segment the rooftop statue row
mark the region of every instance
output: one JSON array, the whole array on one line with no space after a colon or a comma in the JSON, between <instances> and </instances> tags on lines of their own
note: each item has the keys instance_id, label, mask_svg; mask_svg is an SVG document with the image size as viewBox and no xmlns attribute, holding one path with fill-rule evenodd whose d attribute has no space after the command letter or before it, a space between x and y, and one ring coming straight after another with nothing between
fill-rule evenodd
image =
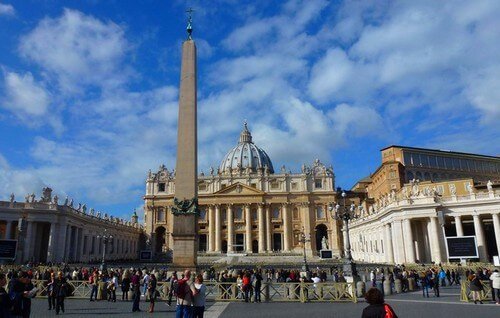
<instances>
[{"instance_id":1,"label":"rooftop statue row","mask_svg":"<svg viewBox=\"0 0 500 318\"><path fill-rule=\"evenodd\" d=\"M136 222L127 221L122 218L117 218L107 214L107 213L102 214L100 211L96 211L93 207L88 210L86 204L78 203L78 207L74 207L74 201L67 196L66 197L63 204L60 204L58 195L51 196L53 190L49 187L44 187L42 191L42 195L39 201L36 200L36 195L33 193L25 195L25 203L38 203L56 206L61 206L70 208L72 211L107 221L118 224L129 226L135 226ZM15 203L15 194L11 192L10 199L10 203L13 204ZM134 217L137 218L137 215L134 209Z\"/></svg>"}]
</instances>

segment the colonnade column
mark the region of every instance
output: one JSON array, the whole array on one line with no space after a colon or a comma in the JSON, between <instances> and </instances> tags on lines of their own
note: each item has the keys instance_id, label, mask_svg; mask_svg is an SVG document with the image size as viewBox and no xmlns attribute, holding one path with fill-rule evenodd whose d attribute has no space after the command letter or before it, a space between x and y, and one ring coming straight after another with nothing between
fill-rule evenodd
<instances>
[{"instance_id":1,"label":"colonnade column","mask_svg":"<svg viewBox=\"0 0 500 318\"><path fill-rule=\"evenodd\" d=\"M457 236L464 236L463 228L461 220L461 216L456 216L454 217L455 221L455 224Z\"/></svg>"},{"instance_id":2,"label":"colonnade column","mask_svg":"<svg viewBox=\"0 0 500 318\"><path fill-rule=\"evenodd\" d=\"M234 248L233 243L234 245L234 218L233 214L232 205L228 203L227 208L227 237L228 253L230 253L234 252Z\"/></svg>"},{"instance_id":3,"label":"colonnade column","mask_svg":"<svg viewBox=\"0 0 500 318\"><path fill-rule=\"evenodd\" d=\"M64 257L64 261L67 262L70 260L70 253L71 247L70 247L72 243L74 238L72 236L72 227L69 225L67 225L66 228L66 237L67 239L65 249Z\"/></svg>"},{"instance_id":4,"label":"colonnade column","mask_svg":"<svg viewBox=\"0 0 500 318\"><path fill-rule=\"evenodd\" d=\"M264 213L263 206L262 204L258 204L258 252L260 253L264 253L265 251L265 226Z\"/></svg>"},{"instance_id":5,"label":"colonnade column","mask_svg":"<svg viewBox=\"0 0 500 318\"><path fill-rule=\"evenodd\" d=\"M395 263L401 264L405 262L405 255L404 240L402 230L402 221L400 220L396 220L391 224L392 234L393 247L394 259ZM366 247L367 252L369 252L369 246Z\"/></svg>"},{"instance_id":6,"label":"colonnade column","mask_svg":"<svg viewBox=\"0 0 500 318\"><path fill-rule=\"evenodd\" d=\"M486 242L483 228L481 219L479 215L475 214L474 216L473 214L474 229L477 241L479 256L480 261L484 261L484 262L488 261L487 254L486 246Z\"/></svg>"},{"instance_id":7,"label":"colonnade column","mask_svg":"<svg viewBox=\"0 0 500 318\"><path fill-rule=\"evenodd\" d=\"M384 227L385 231L385 248L386 262L391 264L394 263L394 254L392 241L391 229L391 225L386 223Z\"/></svg>"},{"instance_id":8,"label":"colonnade column","mask_svg":"<svg viewBox=\"0 0 500 318\"><path fill-rule=\"evenodd\" d=\"M55 223L51 223L50 225L50 229L48 245L48 250L47 261L50 262L54 262L56 261L56 257L55 253L56 249L55 247L56 237L56 228L57 224Z\"/></svg>"},{"instance_id":9,"label":"colonnade column","mask_svg":"<svg viewBox=\"0 0 500 318\"><path fill-rule=\"evenodd\" d=\"M208 209L209 232L208 240L208 248L209 252L214 252L215 248L215 221L214 208L211 204Z\"/></svg>"},{"instance_id":10,"label":"colonnade column","mask_svg":"<svg viewBox=\"0 0 500 318\"><path fill-rule=\"evenodd\" d=\"M496 240L497 248L497 255L500 255L500 214L498 213L494 213L496 214L492 214L493 223L494 227L494 232Z\"/></svg>"},{"instance_id":11,"label":"colonnade column","mask_svg":"<svg viewBox=\"0 0 500 318\"><path fill-rule=\"evenodd\" d=\"M439 227L438 220L437 216L432 216L431 218L430 216L430 221L428 227L428 234L430 239L431 255L432 260L436 263L440 263L443 261L441 257L441 249L440 242Z\"/></svg>"},{"instance_id":12,"label":"colonnade column","mask_svg":"<svg viewBox=\"0 0 500 318\"><path fill-rule=\"evenodd\" d=\"M415 263L415 248L411 224L411 219L408 218L404 220L404 238L406 253L406 262L411 263Z\"/></svg>"},{"instance_id":13,"label":"colonnade column","mask_svg":"<svg viewBox=\"0 0 500 318\"><path fill-rule=\"evenodd\" d=\"M5 238L7 239L11 239L12 222L12 221L8 220L10 221L6 221L6 227Z\"/></svg>"},{"instance_id":14,"label":"colonnade column","mask_svg":"<svg viewBox=\"0 0 500 318\"><path fill-rule=\"evenodd\" d=\"M267 251L270 252L272 251L272 225L271 221L270 204L266 204L265 208L266 224L266 237Z\"/></svg>"},{"instance_id":15,"label":"colonnade column","mask_svg":"<svg viewBox=\"0 0 500 318\"><path fill-rule=\"evenodd\" d=\"M291 236L290 231L291 231L290 224L290 218L287 204L286 203L282 205L283 220L284 240L283 249L286 253L290 251L290 240Z\"/></svg>"},{"instance_id":16,"label":"colonnade column","mask_svg":"<svg viewBox=\"0 0 500 318\"><path fill-rule=\"evenodd\" d=\"M26 220L26 231L24 237L24 243L23 262L29 261L31 257L30 251L33 243L33 222L31 221Z\"/></svg>"},{"instance_id":17,"label":"colonnade column","mask_svg":"<svg viewBox=\"0 0 500 318\"><path fill-rule=\"evenodd\" d=\"M215 252L221 252L221 214L220 205L216 205L215 208Z\"/></svg>"},{"instance_id":18,"label":"colonnade column","mask_svg":"<svg viewBox=\"0 0 500 318\"><path fill-rule=\"evenodd\" d=\"M246 248L245 248L247 253L251 253L252 251L252 226L251 221L250 204L249 206L248 204L244 206L245 210L245 242Z\"/></svg>"}]
</instances>

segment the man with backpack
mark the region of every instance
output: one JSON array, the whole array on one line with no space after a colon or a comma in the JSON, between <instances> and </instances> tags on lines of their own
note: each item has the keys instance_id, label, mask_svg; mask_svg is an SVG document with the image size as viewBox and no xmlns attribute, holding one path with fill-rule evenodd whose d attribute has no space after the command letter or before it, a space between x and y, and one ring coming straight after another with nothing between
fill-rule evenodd
<instances>
[{"instance_id":1,"label":"man with backpack","mask_svg":"<svg viewBox=\"0 0 500 318\"><path fill-rule=\"evenodd\" d=\"M193 301L193 296L198 292L194 284L191 280L191 270L185 270L184 274L184 278L177 280L177 282L174 286L174 292L177 299L176 318L191 318L193 314L193 307L192 309Z\"/></svg>"}]
</instances>

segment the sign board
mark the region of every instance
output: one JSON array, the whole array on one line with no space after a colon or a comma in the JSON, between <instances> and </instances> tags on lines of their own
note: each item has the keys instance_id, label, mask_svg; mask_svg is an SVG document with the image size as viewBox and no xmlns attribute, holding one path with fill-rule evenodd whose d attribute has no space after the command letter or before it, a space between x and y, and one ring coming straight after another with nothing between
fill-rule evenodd
<instances>
[{"instance_id":1,"label":"sign board","mask_svg":"<svg viewBox=\"0 0 500 318\"><path fill-rule=\"evenodd\" d=\"M333 258L333 254L331 250L321 250L320 253L320 258L323 259L331 259Z\"/></svg>"},{"instance_id":2,"label":"sign board","mask_svg":"<svg viewBox=\"0 0 500 318\"><path fill-rule=\"evenodd\" d=\"M476 236L461 236L459 237L446 237L446 245L448 254L448 258L456 258L460 259L463 258L478 258L478 251L476 241Z\"/></svg>"},{"instance_id":3,"label":"sign board","mask_svg":"<svg viewBox=\"0 0 500 318\"><path fill-rule=\"evenodd\" d=\"M0 259L9 260L13 260L16 258L17 244L18 240L5 239L1 239L0 242Z\"/></svg>"},{"instance_id":4,"label":"sign board","mask_svg":"<svg viewBox=\"0 0 500 318\"><path fill-rule=\"evenodd\" d=\"M150 260L152 259L152 251L145 250L140 252L140 259L141 261Z\"/></svg>"}]
</instances>

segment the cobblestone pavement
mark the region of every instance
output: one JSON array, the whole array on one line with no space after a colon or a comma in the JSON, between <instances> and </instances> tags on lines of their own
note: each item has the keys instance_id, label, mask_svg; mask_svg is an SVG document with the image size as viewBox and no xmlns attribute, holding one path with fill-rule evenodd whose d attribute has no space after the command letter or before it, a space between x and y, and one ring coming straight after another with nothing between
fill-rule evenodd
<instances>
[{"instance_id":1,"label":"cobblestone pavement","mask_svg":"<svg viewBox=\"0 0 500 318\"><path fill-rule=\"evenodd\" d=\"M450 317L455 318L468 317L495 318L500 317L500 307L491 303L481 305L459 302L459 295L460 291L458 287L446 287L441 289L441 297L435 297L423 298L420 291L390 296L385 300L392 305L399 317L417 318ZM367 306L363 301L356 304L350 303L260 303L256 304L250 303L220 303L209 303L207 309L205 317L209 318L216 317L285 317L289 318L298 317L361 317L362 309ZM156 312L152 314L147 313L148 303L142 301L140 306L143 311L139 313L131 313L132 302L107 303L107 301L91 302L84 300L66 299L67 310L62 316L78 317L175 317L175 306L169 307L163 302L158 302L156 306ZM33 302L32 317L54 317L56 312L47 310L47 299L35 299Z\"/></svg>"}]
</instances>

